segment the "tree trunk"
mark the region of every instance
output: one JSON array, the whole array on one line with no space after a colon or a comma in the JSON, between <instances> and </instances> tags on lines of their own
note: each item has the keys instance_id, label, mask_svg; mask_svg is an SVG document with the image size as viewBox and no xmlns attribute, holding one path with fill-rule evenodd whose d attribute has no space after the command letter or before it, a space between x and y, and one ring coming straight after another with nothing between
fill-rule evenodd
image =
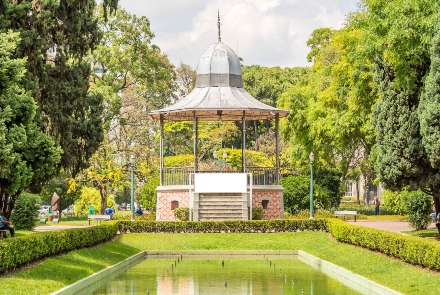
<instances>
[{"instance_id":1,"label":"tree trunk","mask_svg":"<svg viewBox=\"0 0 440 295\"><path fill-rule=\"evenodd\" d=\"M357 202L359 206L360 204L360 199L359 184L359 180L356 180L356 188Z\"/></svg>"},{"instance_id":2,"label":"tree trunk","mask_svg":"<svg viewBox=\"0 0 440 295\"><path fill-rule=\"evenodd\" d=\"M99 190L101 197L101 214L105 214L106 204L106 189L105 185L101 184L99 188Z\"/></svg>"},{"instance_id":3,"label":"tree trunk","mask_svg":"<svg viewBox=\"0 0 440 295\"><path fill-rule=\"evenodd\" d=\"M433 191L432 196L434 201L435 209L435 213L436 215L440 213L440 192L434 193Z\"/></svg>"}]
</instances>

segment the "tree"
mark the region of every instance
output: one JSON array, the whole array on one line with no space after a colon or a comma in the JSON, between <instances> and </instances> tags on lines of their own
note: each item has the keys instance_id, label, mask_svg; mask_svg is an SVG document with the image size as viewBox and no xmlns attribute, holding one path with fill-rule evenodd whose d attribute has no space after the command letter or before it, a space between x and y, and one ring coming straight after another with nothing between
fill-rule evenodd
<instances>
[{"instance_id":1,"label":"tree","mask_svg":"<svg viewBox=\"0 0 440 295\"><path fill-rule=\"evenodd\" d=\"M77 199L78 199L80 195L80 189L71 190L71 183L68 175L64 173L60 173L60 174L53 178L49 181L43 185L42 189L39 195L40 195L43 202L51 203L50 202L54 192L60 197L59 202L58 211L61 212L65 209L74 204Z\"/></svg>"},{"instance_id":2,"label":"tree","mask_svg":"<svg viewBox=\"0 0 440 295\"><path fill-rule=\"evenodd\" d=\"M102 9L96 11L100 25L103 29L103 39L92 55L94 70L92 77L92 91L103 96L105 103L105 135L103 143L90 161L91 165L79 178L80 181L87 181L99 191L101 196L101 212L105 209L107 196L112 192L126 191L130 186L129 175L127 167L131 155L136 157L136 182L142 184L157 172L158 162L155 152L158 148L155 136L157 128L154 121L147 114L154 109L163 107L175 99L177 90L176 75L174 67L156 45L151 43L154 35L151 29L149 20L145 17L138 17L120 8L115 15L110 16L106 22Z\"/></svg>"},{"instance_id":3,"label":"tree","mask_svg":"<svg viewBox=\"0 0 440 295\"><path fill-rule=\"evenodd\" d=\"M364 17L362 13L352 14L347 24L340 30L320 29L313 33L308 43L312 50L310 54L314 63L312 69L282 95L279 101L280 107L292 110L286 121L282 126L284 136L290 140L292 159L298 159L297 166L308 166L308 156L311 151L315 153L317 160L316 166L337 168L342 173L343 181L349 178L357 180L362 173L369 181L375 177L369 161L369 156L375 143L374 130L371 126L371 110L377 99L377 95L373 85L372 76L370 68L371 63L366 54L367 50L362 44L369 38L368 31L358 24ZM357 169L358 173L352 173L353 169Z\"/></svg>"},{"instance_id":4,"label":"tree","mask_svg":"<svg viewBox=\"0 0 440 295\"><path fill-rule=\"evenodd\" d=\"M98 147L103 138L101 119L103 111L102 97L89 91L89 79L91 71L90 63L86 58L99 42L102 35L94 13L96 1L92 0L70 1L51 1L47 0L37 1L24 0L26 1L1 1L0 8L2 14L0 21L0 31L12 30L20 33L21 41L15 52L17 58L27 57L25 65L27 71L20 83L25 90L29 92L37 104L36 117L39 129L52 138L56 146L61 148L63 152L57 168L62 168L74 175L87 166L88 159ZM112 12L117 7L117 0L103 0L104 10Z\"/></svg>"},{"instance_id":5,"label":"tree","mask_svg":"<svg viewBox=\"0 0 440 295\"><path fill-rule=\"evenodd\" d=\"M179 97L183 97L187 95L194 89L196 80L196 71L189 66L189 65L184 63L181 61L180 65L177 69L177 83L179 86Z\"/></svg>"},{"instance_id":6,"label":"tree","mask_svg":"<svg viewBox=\"0 0 440 295\"><path fill-rule=\"evenodd\" d=\"M315 58L321 53L322 49L328 45L332 39L336 31L329 28L320 28L313 31L310 38L308 39L307 44L307 45L311 50L307 56L308 63L309 62L313 62L314 58Z\"/></svg>"},{"instance_id":7,"label":"tree","mask_svg":"<svg viewBox=\"0 0 440 295\"><path fill-rule=\"evenodd\" d=\"M4 211L5 217L9 218L15 202L23 190L29 187L38 187L56 173L56 166L60 159L61 150L55 147L53 141L41 131L35 121L35 115L37 107L31 96L21 87L20 83L24 75L26 60L12 57L20 41L18 33L8 33L0 33L0 154L0 183L1 207Z\"/></svg>"},{"instance_id":8,"label":"tree","mask_svg":"<svg viewBox=\"0 0 440 295\"><path fill-rule=\"evenodd\" d=\"M14 209L11 215L11 222L13 223L16 230L25 230L30 231L34 229L38 215L37 211L39 207L41 201L39 196L29 193L23 192L20 197L15 204Z\"/></svg>"},{"instance_id":9,"label":"tree","mask_svg":"<svg viewBox=\"0 0 440 295\"><path fill-rule=\"evenodd\" d=\"M373 117L377 135L378 153L376 166L379 177L386 187L395 190L403 189L408 186L413 190L420 189L434 197L437 213L440 209L440 171L435 159L438 152L434 150L440 139L437 132L439 124L434 113L438 105L436 78L438 71L438 37L438 20L439 10L438 3L425 0L417 1L405 0L398 3L383 1L366 1L366 17L365 22L370 28L375 40L371 54L375 60L374 72L381 99L375 107ZM388 22L389 19L400 19L396 22Z\"/></svg>"},{"instance_id":10,"label":"tree","mask_svg":"<svg viewBox=\"0 0 440 295\"><path fill-rule=\"evenodd\" d=\"M103 30L103 37L101 41L93 52L92 63L94 68L92 88L94 93L102 94L106 102L106 121L108 125L113 117L118 115L122 104L121 94L123 98L128 90L131 97L136 96L145 100L143 112L149 113L149 111L166 106L175 99L177 90L176 75L174 67L169 61L167 56L161 52L157 45L151 44L154 34L151 30L149 21L145 16L139 17L121 8L106 21L103 9L97 10L96 15Z\"/></svg>"}]
</instances>

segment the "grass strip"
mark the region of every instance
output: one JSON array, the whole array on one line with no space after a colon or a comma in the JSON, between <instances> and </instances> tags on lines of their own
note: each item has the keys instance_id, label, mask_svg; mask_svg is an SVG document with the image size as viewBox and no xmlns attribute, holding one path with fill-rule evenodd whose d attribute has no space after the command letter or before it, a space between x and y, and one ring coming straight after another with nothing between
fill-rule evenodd
<instances>
[{"instance_id":1,"label":"grass strip","mask_svg":"<svg viewBox=\"0 0 440 295\"><path fill-rule=\"evenodd\" d=\"M1 283L0 294L49 294L67 285L116 263L142 250L301 250L352 271L405 294L429 294L438 289L439 274L426 270L411 266L399 261L346 244L342 244L332 240L324 232L297 232L295 233L237 233L153 234L149 233L137 234L124 234L115 241L95 248L83 249L42 261L27 269L19 271L12 276L0 278Z\"/></svg>"}]
</instances>

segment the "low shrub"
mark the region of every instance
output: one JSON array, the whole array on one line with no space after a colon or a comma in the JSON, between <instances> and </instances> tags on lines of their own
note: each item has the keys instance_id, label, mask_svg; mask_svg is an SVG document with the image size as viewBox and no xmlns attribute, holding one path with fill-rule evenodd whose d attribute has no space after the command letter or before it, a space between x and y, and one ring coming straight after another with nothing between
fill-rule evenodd
<instances>
[{"instance_id":1,"label":"low shrub","mask_svg":"<svg viewBox=\"0 0 440 295\"><path fill-rule=\"evenodd\" d=\"M39 209L40 197L37 195L24 192L19 196L15 203L14 209L11 215L11 221L13 225L16 230L32 230L35 226L35 221L37 220L38 216L37 210Z\"/></svg>"},{"instance_id":2,"label":"low shrub","mask_svg":"<svg viewBox=\"0 0 440 295\"><path fill-rule=\"evenodd\" d=\"M204 233L237 232L243 233L264 232L292 232L309 230L324 231L326 230L326 219L288 220L281 219L279 220L257 220L211 221L189 221L185 222L167 221L141 221L137 222L123 221L118 222L119 229L121 233L130 232L140 233L144 232L163 233Z\"/></svg>"},{"instance_id":3,"label":"low shrub","mask_svg":"<svg viewBox=\"0 0 440 295\"><path fill-rule=\"evenodd\" d=\"M290 219L309 219L310 217L310 210L303 210L296 214L285 214L285 218ZM315 211L314 212L314 218L330 218L334 217L333 213L330 211L320 209Z\"/></svg>"},{"instance_id":4,"label":"low shrub","mask_svg":"<svg viewBox=\"0 0 440 295\"><path fill-rule=\"evenodd\" d=\"M189 208L187 207L179 207L174 209L174 215L177 220L182 221L188 221L189 219Z\"/></svg>"},{"instance_id":5,"label":"low shrub","mask_svg":"<svg viewBox=\"0 0 440 295\"><path fill-rule=\"evenodd\" d=\"M118 211L113 214L113 220L125 220L130 221L131 219L131 211ZM138 215L134 214L135 221L136 220L156 220L156 213L154 212L147 212L142 215Z\"/></svg>"},{"instance_id":6,"label":"low shrub","mask_svg":"<svg viewBox=\"0 0 440 295\"><path fill-rule=\"evenodd\" d=\"M407 236L387 231L358 226L334 219L329 219L326 224L328 230L337 241L363 247L370 250L377 251L382 253L402 260L411 264L429 268L438 271L440 270L440 244L436 241L417 237Z\"/></svg>"},{"instance_id":7,"label":"low shrub","mask_svg":"<svg viewBox=\"0 0 440 295\"><path fill-rule=\"evenodd\" d=\"M2 240L0 244L0 273L4 273L13 270L22 265L44 258L74 250L89 247L109 240L117 234L118 227L116 222L106 222L101 225L87 228L49 231L35 234Z\"/></svg>"},{"instance_id":8,"label":"low shrub","mask_svg":"<svg viewBox=\"0 0 440 295\"><path fill-rule=\"evenodd\" d=\"M419 190L417 191L406 191L402 192L402 197L404 201L409 214L408 223L409 221L410 226L418 230L426 229L431 221L430 213L432 213L432 207L431 203L433 198Z\"/></svg>"},{"instance_id":9,"label":"low shrub","mask_svg":"<svg viewBox=\"0 0 440 295\"><path fill-rule=\"evenodd\" d=\"M264 216L264 210L262 206L260 204L259 206L253 207L252 210L252 220L262 220Z\"/></svg>"},{"instance_id":10,"label":"low shrub","mask_svg":"<svg viewBox=\"0 0 440 295\"><path fill-rule=\"evenodd\" d=\"M341 211L345 210L352 211L357 211L358 214L363 214L368 216L375 215L375 207L373 206L369 206L354 204L343 204L338 207L337 211ZM386 206L380 206L380 215L393 215L397 214L392 210L389 210Z\"/></svg>"}]
</instances>

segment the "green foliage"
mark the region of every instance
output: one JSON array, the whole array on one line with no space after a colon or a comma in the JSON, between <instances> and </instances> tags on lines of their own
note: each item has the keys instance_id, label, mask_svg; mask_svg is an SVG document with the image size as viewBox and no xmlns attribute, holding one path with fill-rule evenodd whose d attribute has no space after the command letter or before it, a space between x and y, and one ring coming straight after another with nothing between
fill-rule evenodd
<instances>
[{"instance_id":1,"label":"green foliage","mask_svg":"<svg viewBox=\"0 0 440 295\"><path fill-rule=\"evenodd\" d=\"M289 213L294 214L298 213L300 211L310 207L310 177L301 175L299 176L291 176L285 177L280 180L281 185L284 187L284 210Z\"/></svg>"},{"instance_id":2,"label":"green foliage","mask_svg":"<svg viewBox=\"0 0 440 295\"><path fill-rule=\"evenodd\" d=\"M340 174L334 169L319 169L314 177L314 207L319 207L320 209L329 210L338 206L341 196L340 190L341 186ZM285 177L280 180L281 185L284 187L284 205L285 211L292 214L296 214L300 211L305 210L310 208L310 175L298 175L296 176L291 176Z\"/></svg>"},{"instance_id":3,"label":"green foliage","mask_svg":"<svg viewBox=\"0 0 440 295\"><path fill-rule=\"evenodd\" d=\"M262 206L260 204L259 206L253 207L252 210L252 220L262 220L264 216L264 210Z\"/></svg>"},{"instance_id":4,"label":"green foliage","mask_svg":"<svg viewBox=\"0 0 440 295\"><path fill-rule=\"evenodd\" d=\"M80 197L80 190L69 191L69 184L66 178L67 176L63 173L49 181L42 186L42 190L39 194L42 200L41 201L46 203L50 203L52 196L55 191L60 198L59 201L59 210L60 212L65 209L74 204L76 200Z\"/></svg>"},{"instance_id":5,"label":"green foliage","mask_svg":"<svg viewBox=\"0 0 440 295\"><path fill-rule=\"evenodd\" d=\"M296 214L291 214L285 213L285 218L288 219L309 219L310 217L310 210L302 210ZM314 211L314 218L318 218L316 219L323 218L332 218L335 216L334 215L331 211L323 210L319 209L319 210Z\"/></svg>"},{"instance_id":6,"label":"green foliage","mask_svg":"<svg viewBox=\"0 0 440 295\"><path fill-rule=\"evenodd\" d=\"M338 207L338 211L339 210L358 211L358 217L356 218L359 218L359 214L361 214L367 216L374 216L375 214L375 207L373 206L366 206L362 204L360 205L356 203L354 204L342 204ZM383 215L394 215L397 213L385 206L381 206L380 209L380 214Z\"/></svg>"},{"instance_id":7,"label":"green foliage","mask_svg":"<svg viewBox=\"0 0 440 295\"><path fill-rule=\"evenodd\" d=\"M16 230L32 230L35 226L35 222L38 217L37 209L38 211L41 200L38 195L32 194L25 192L23 192L20 196L15 203L14 209L11 215L11 221L13 225Z\"/></svg>"},{"instance_id":8,"label":"green foliage","mask_svg":"<svg viewBox=\"0 0 440 295\"><path fill-rule=\"evenodd\" d=\"M422 239L417 237L407 236L387 231L379 230L355 225L335 219L327 219L327 229L337 241L363 247L373 251L377 251L389 256L394 257L408 263L435 270L440 270L440 245L437 241L430 239Z\"/></svg>"},{"instance_id":9,"label":"green foliage","mask_svg":"<svg viewBox=\"0 0 440 295\"><path fill-rule=\"evenodd\" d=\"M178 207L180 208L175 208L173 213L175 218L180 221L188 221L189 219L189 208L187 207Z\"/></svg>"},{"instance_id":10,"label":"green foliage","mask_svg":"<svg viewBox=\"0 0 440 295\"><path fill-rule=\"evenodd\" d=\"M99 213L99 211L101 207L101 199L99 191L97 189L84 186L84 187L81 188L81 195L76 201L74 205L74 213L77 215L88 215L89 213L89 206L94 206L95 213Z\"/></svg>"},{"instance_id":11,"label":"green foliage","mask_svg":"<svg viewBox=\"0 0 440 295\"><path fill-rule=\"evenodd\" d=\"M426 229L431 221L430 213L432 213L432 197L419 190L417 191L406 191L402 192L402 197L404 201L409 214L409 218L408 221L411 226L417 230Z\"/></svg>"},{"instance_id":12,"label":"green foliage","mask_svg":"<svg viewBox=\"0 0 440 295\"><path fill-rule=\"evenodd\" d=\"M103 242L108 241L116 235L118 227L116 222L106 222L99 226L77 229L72 229L55 231L51 231L19 237L2 241L0 248L0 257L2 260L0 267L0 273L5 273L26 264L48 257L52 257L55 255L82 248L90 247Z\"/></svg>"},{"instance_id":13,"label":"green foliage","mask_svg":"<svg viewBox=\"0 0 440 295\"><path fill-rule=\"evenodd\" d=\"M208 233L233 232L239 233L276 232L292 232L309 230L318 231L322 231L326 229L327 219L316 219L312 220L308 220L258 220L252 221L246 220L224 221L187 221L183 222L169 221L141 221L137 222L123 221L118 221L119 230L122 234L128 231L132 233L150 232L153 233Z\"/></svg>"},{"instance_id":14,"label":"green foliage","mask_svg":"<svg viewBox=\"0 0 440 295\"><path fill-rule=\"evenodd\" d=\"M192 154L182 154L180 155L164 157L164 166L167 167L185 167L192 166L194 162L194 155Z\"/></svg>"},{"instance_id":15,"label":"green foliage","mask_svg":"<svg viewBox=\"0 0 440 295\"><path fill-rule=\"evenodd\" d=\"M121 220L130 221L131 219L131 212L127 210L123 210L125 211L116 211L113 215L113 219L116 220ZM136 221L155 221L156 219L156 212L148 212L144 214L139 216L135 214L134 218L135 218Z\"/></svg>"},{"instance_id":16,"label":"green foliage","mask_svg":"<svg viewBox=\"0 0 440 295\"><path fill-rule=\"evenodd\" d=\"M425 149L431 165L433 168L440 169L440 107L440 32L438 27L432 41L430 50L431 60L430 70L425 81L425 88L421 95L418 111L420 122L420 133L422 137L422 142Z\"/></svg>"},{"instance_id":17,"label":"green foliage","mask_svg":"<svg viewBox=\"0 0 440 295\"><path fill-rule=\"evenodd\" d=\"M16 51L20 41L18 33L1 33L1 23L0 25L0 102L0 158L1 166L0 179L2 194L0 207L4 209L5 218L9 218L13 204L24 189L36 190L56 173L56 167L60 160L61 150L55 147L53 141L41 131L36 122L35 116L37 111L37 105L27 91L20 83L24 80L26 58L14 58L13 55Z\"/></svg>"},{"instance_id":18,"label":"green foliage","mask_svg":"<svg viewBox=\"0 0 440 295\"><path fill-rule=\"evenodd\" d=\"M374 143L374 132L371 126L371 109L377 99L370 69L371 62L367 59L365 54L368 31L359 29L359 18L362 19L362 13L357 14L353 13L343 28L337 31L326 28L314 30L308 43L312 50L308 57L314 61L313 67L306 75L302 76L299 82L283 93L278 102L279 107L291 110L290 114L282 127L282 131L286 138L290 140L292 159L296 159L295 167L302 168L307 167L309 151L315 151L316 166L330 167L338 169L342 174L342 181L349 177L353 179L353 175L349 175L348 169L359 169L361 173L369 179L374 179L368 160L370 151ZM359 176L358 172L355 178Z\"/></svg>"},{"instance_id":19,"label":"green foliage","mask_svg":"<svg viewBox=\"0 0 440 295\"><path fill-rule=\"evenodd\" d=\"M341 176L342 178L341 172L336 169L328 167L319 167L314 173L314 180L315 184L314 191L314 200L317 205L318 206L323 209L329 210L333 208L337 208L340 202L341 197L343 193L341 189Z\"/></svg>"},{"instance_id":20,"label":"green foliage","mask_svg":"<svg viewBox=\"0 0 440 295\"><path fill-rule=\"evenodd\" d=\"M97 3L91 0L61 2L45 0L36 3L26 0L18 4L14 2L5 2L2 8L2 18L0 22L0 32L10 29L20 33L22 39L14 54L19 58L26 58L26 73L20 85L32 96L38 107L36 111L36 118L38 122L38 130L48 135L55 143L55 147L62 149L61 159L56 159L57 168L63 168L75 174L87 165L87 160L96 149L103 137L101 119L103 107L101 96L89 92L89 80L91 71L90 62L85 58L100 41L102 34L93 13ZM105 1L107 9L116 9L117 1ZM54 162L50 155L40 154L38 160ZM39 190L37 185L33 190ZM35 173L41 177L45 175ZM46 166L40 163L41 168Z\"/></svg>"},{"instance_id":21,"label":"green foliage","mask_svg":"<svg viewBox=\"0 0 440 295\"><path fill-rule=\"evenodd\" d=\"M312 62L321 52L323 48L327 46L329 42L330 42L335 34L335 30L333 30L329 28L318 28L320 29L315 29L312 33L308 41L307 40L307 45L311 50L307 56L307 58L308 62Z\"/></svg>"},{"instance_id":22,"label":"green foliage","mask_svg":"<svg viewBox=\"0 0 440 295\"><path fill-rule=\"evenodd\" d=\"M384 0L374 1L366 1L365 17L361 24L372 34L371 42L367 42L371 48L369 55L374 61L373 71L380 96L380 100L375 107L373 114L373 120L377 134L378 153L376 166L376 170L379 176L379 180L392 190L400 190L408 186L413 190L421 188L436 198L436 210L439 210L439 198L440 170L436 163L438 155L438 113L437 81L438 69L438 23L439 7L437 2L426 0L415 1L411 0L404 0L394 3ZM390 19L398 19L399 21L389 22Z\"/></svg>"},{"instance_id":23,"label":"green foliage","mask_svg":"<svg viewBox=\"0 0 440 295\"><path fill-rule=\"evenodd\" d=\"M138 203L142 205L145 209L154 212L156 211L156 209L157 191L156 190L160 183L160 177L156 175L152 177L147 180L142 187L138 196Z\"/></svg>"},{"instance_id":24,"label":"green foliage","mask_svg":"<svg viewBox=\"0 0 440 295\"><path fill-rule=\"evenodd\" d=\"M249 66L244 66L242 70L243 72L243 86L250 94L258 100L270 106L276 107L278 97L290 87L298 82L299 78L306 73L309 69L300 67L294 68L266 67L262 67L258 65L253 65Z\"/></svg>"},{"instance_id":25,"label":"green foliage","mask_svg":"<svg viewBox=\"0 0 440 295\"><path fill-rule=\"evenodd\" d=\"M388 190L385 190L382 195L381 197L386 208L399 215L404 215L408 213L407 207L406 206L401 192L396 192ZM382 213L383 212L383 208L381 208Z\"/></svg>"}]
</instances>

